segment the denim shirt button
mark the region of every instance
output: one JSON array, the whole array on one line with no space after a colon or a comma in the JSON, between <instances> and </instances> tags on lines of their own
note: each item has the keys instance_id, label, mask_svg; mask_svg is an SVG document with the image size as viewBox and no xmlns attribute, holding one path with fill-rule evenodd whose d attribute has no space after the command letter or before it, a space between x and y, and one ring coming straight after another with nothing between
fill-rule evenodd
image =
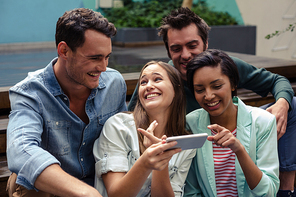
<instances>
[{"instance_id":1,"label":"denim shirt button","mask_svg":"<svg viewBox=\"0 0 296 197\"><path fill-rule=\"evenodd\" d=\"M60 124L58 123L60 122L56 122L56 125Z\"/></svg>"},{"instance_id":2,"label":"denim shirt button","mask_svg":"<svg viewBox=\"0 0 296 197\"><path fill-rule=\"evenodd\" d=\"M67 100L67 97L64 97L64 100Z\"/></svg>"},{"instance_id":3,"label":"denim shirt button","mask_svg":"<svg viewBox=\"0 0 296 197\"><path fill-rule=\"evenodd\" d=\"M81 161L83 161L83 158L81 158Z\"/></svg>"},{"instance_id":4,"label":"denim shirt button","mask_svg":"<svg viewBox=\"0 0 296 197\"><path fill-rule=\"evenodd\" d=\"M85 143L84 141L82 145L83 145L84 147Z\"/></svg>"}]
</instances>

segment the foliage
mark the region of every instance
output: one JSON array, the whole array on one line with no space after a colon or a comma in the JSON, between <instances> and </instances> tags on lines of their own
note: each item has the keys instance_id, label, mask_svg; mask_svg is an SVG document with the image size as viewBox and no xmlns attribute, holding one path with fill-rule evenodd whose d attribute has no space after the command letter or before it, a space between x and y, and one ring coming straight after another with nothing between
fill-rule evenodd
<instances>
[{"instance_id":1,"label":"foliage","mask_svg":"<svg viewBox=\"0 0 296 197\"><path fill-rule=\"evenodd\" d=\"M103 12L110 22L114 23L117 28L128 27L156 27L160 26L162 18L169 14L171 10L179 8L182 4L182 0L155 0L140 2L132 2L128 0L125 0L125 6L121 8L113 8L103 9ZM208 7L204 1L199 1L198 3L193 5L192 10L205 20L209 25L232 25L237 24L236 20L227 13L214 11Z\"/></svg>"},{"instance_id":2,"label":"foliage","mask_svg":"<svg viewBox=\"0 0 296 197\"><path fill-rule=\"evenodd\" d=\"M295 28L296 24L296 23L292 23L294 24L289 24L289 25L285 30L279 31L275 31L274 33L266 35L265 38L268 39L269 39L275 36L278 36L283 33L289 31L293 32Z\"/></svg>"},{"instance_id":3,"label":"foliage","mask_svg":"<svg viewBox=\"0 0 296 197\"><path fill-rule=\"evenodd\" d=\"M195 5L194 4L191 10L201 17L201 18L205 20L209 26L220 25L237 25L238 23L234 17L233 17L228 13L227 12L215 11L209 7L207 5L205 1L198 1L200 2Z\"/></svg>"}]
</instances>

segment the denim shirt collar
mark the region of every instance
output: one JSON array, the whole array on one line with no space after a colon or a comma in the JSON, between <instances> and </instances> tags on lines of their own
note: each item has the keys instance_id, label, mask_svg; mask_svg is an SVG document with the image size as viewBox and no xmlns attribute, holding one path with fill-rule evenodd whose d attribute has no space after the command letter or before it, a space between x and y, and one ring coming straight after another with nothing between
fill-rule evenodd
<instances>
[{"instance_id":1,"label":"denim shirt collar","mask_svg":"<svg viewBox=\"0 0 296 197\"><path fill-rule=\"evenodd\" d=\"M44 78L45 85L52 94L53 95L55 96L64 95L64 93L59 83L58 82L56 77L54 73L53 67L56 62L57 62L58 58L55 58L45 67ZM106 85L102 75L101 75L99 79L99 83L98 87L91 90L91 94L89 96L88 100L95 98L96 95L99 89L102 89L106 87Z\"/></svg>"}]
</instances>

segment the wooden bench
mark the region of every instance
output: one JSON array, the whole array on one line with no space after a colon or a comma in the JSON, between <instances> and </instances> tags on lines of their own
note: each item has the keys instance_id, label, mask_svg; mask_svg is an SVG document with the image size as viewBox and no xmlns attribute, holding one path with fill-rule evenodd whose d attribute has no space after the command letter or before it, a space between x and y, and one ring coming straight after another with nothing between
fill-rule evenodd
<instances>
[{"instance_id":1,"label":"wooden bench","mask_svg":"<svg viewBox=\"0 0 296 197\"><path fill-rule=\"evenodd\" d=\"M262 97L255 93L249 90L243 89L238 89L238 97L248 105L254 106L258 107L268 103L273 102L275 101L273 96L269 93L267 97ZM8 123L8 115L3 114L1 115L0 113L0 154L5 153L6 153L6 130ZM137 83L137 78L134 77L140 75L137 73L130 73L128 74L123 74L126 80L127 88L127 97L131 96ZM2 100L9 100L8 96L8 92L0 92L0 95L7 95L7 96L3 97L2 96ZM4 101L1 106L6 110L10 108L10 105L8 101L6 104L7 105L3 105ZM295 93L296 91L296 82L292 82L291 84L294 91Z\"/></svg>"},{"instance_id":2,"label":"wooden bench","mask_svg":"<svg viewBox=\"0 0 296 197\"><path fill-rule=\"evenodd\" d=\"M8 114L10 110L10 104L8 96L8 91L10 87L1 87L0 90L0 196L7 196L5 190L7 181L11 171L8 170L6 156L6 131L8 123ZM268 103L273 102L274 100L273 96L270 94L266 97L263 98L255 93L249 90L243 89L238 89L238 95L247 105L256 106L261 106ZM139 71L135 73L126 73L122 74L126 82L127 86L127 99L130 98L136 86L139 75ZM296 92L296 81L291 83L294 92ZM287 72L286 70L282 72Z\"/></svg>"},{"instance_id":3,"label":"wooden bench","mask_svg":"<svg viewBox=\"0 0 296 197\"><path fill-rule=\"evenodd\" d=\"M6 115L2 115L1 117L0 115L0 197L5 197L7 196L6 191L6 184L8 179L10 175L10 172L7 165L6 150L6 130L8 123L8 118Z\"/></svg>"}]
</instances>

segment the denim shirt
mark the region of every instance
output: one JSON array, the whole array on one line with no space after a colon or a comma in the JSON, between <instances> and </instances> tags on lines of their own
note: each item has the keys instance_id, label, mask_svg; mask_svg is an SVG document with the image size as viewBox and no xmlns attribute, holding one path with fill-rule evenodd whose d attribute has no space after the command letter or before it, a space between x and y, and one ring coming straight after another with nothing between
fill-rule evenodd
<instances>
[{"instance_id":1,"label":"denim shirt","mask_svg":"<svg viewBox=\"0 0 296 197\"><path fill-rule=\"evenodd\" d=\"M36 179L45 168L52 164L59 164L64 171L77 178L91 185L94 185L95 162L92 150L94 142L99 136L104 124L109 117L119 112L127 110L125 101L126 97L126 85L124 79L118 71L109 68L100 75L98 88L92 90L85 104L85 110L90 122L87 125L75 114L70 109L69 99L62 90L54 74L53 67L58 59L53 59L45 68L28 74L27 78L20 82L10 89L9 93L11 105L11 110L7 132L7 154L8 166L11 172L18 174L16 183L21 185L29 189L34 189L34 183Z\"/></svg>"}]
</instances>

